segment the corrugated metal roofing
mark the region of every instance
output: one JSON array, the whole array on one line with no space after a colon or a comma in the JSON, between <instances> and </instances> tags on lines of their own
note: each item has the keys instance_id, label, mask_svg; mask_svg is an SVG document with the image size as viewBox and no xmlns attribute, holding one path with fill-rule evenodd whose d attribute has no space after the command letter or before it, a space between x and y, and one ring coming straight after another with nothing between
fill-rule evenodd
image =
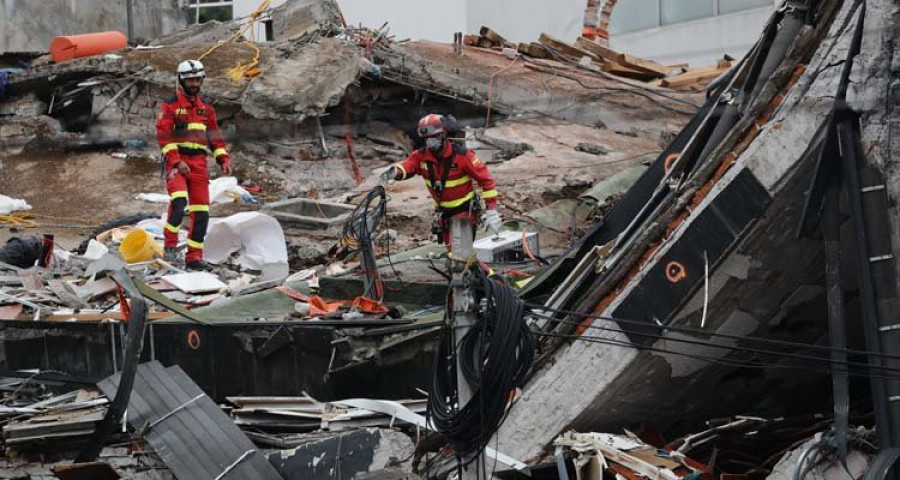
<instances>
[{"instance_id":1,"label":"corrugated metal roofing","mask_svg":"<svg viewBox=\"0 0 900 480\"><path fill-rule=\"evenodd\" d=\"M147 429L143 436L171 469L177 478L185 480L214 480L219 479L276 480L282 478L255 446L221 409L177 366L165 368L157 361L139 365L128 408L128 422L136 429ZM114 396L120 377L114 374L97 385L110 398Z\"/></svg>"}]
</instances>

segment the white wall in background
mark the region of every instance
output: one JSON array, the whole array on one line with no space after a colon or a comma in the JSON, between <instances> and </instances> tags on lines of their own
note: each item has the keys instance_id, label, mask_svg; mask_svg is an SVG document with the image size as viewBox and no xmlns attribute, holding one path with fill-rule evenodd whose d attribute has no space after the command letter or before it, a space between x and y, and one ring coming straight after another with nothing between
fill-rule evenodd
<instances>
[{"instance_id":1,"label":"white wall in background","mask_svg":"<svg viewBox=\"0 0 900 480\"><path fill-rule=\"evenodd\" d=\"M398 40L407 39L418 40L423 39L446 43L452 43L453 33L466 30L466 0L444 0L440 1L418 0L337 0L347 23L354 25L361 24L375 30L387 21L390 27L390 32ZM489 3L495 0L481 0Z\"/></svg>"},{"instance_id":2,"label":"white wall in background","mask_svg":"<svg viewBox=\"0 0 900 480\"><path fill-rule=\"evenodd\" d=\"M468 0L468 8L466 14L467 33L477 33L482 25L491 28L512 42L537 42L541 33L545 32L567 42L574 42L581 34L587 0Z\"/></svg>"},{"instance_id":3,"label":"white wall in background","mask_svg":"<svg viewBox=\"0 0 900 480\"><path fill-rule=\"evenodd\" d=\"M248 17L262 2L262 0L232 0L232 9L233 18L238 19ZM264 26L261 24L257 24L255 34L257 39L264 39L265 33ZM288 0L272 0L269 8L274 8L283 4Z\"/></svg>"},{"instance_id":4,"label":"white wall in background","mask_svg":"<svg viewBox=\"0 0 900 480\"><path fill-rule=\"evenodd\" d=\"M429 40L446 43L452 42L454 32L477 33L482 25L488 26L513 42L535 42L543 31L568 41L574 41L580 34L583 22L586 0L446 0L442 1L414 0L337 0L348 23L377 28L387 21L396 39Z\"/></svg>"},{"instance_id":5,"label":"white wall in background","mask_svg":"<svg viewBox=\"0 0 900 480\"><path fill-rule=\"evenodd\" d=\"M726 54L739 59L748 51L761 35L763 27L773 13L773 7L764 7L652 28L628 33L611 33L610 44L613 49L644 58L655 60L664 64L688 63L692 66L698 67L715 65L716 60Z\"/></svg>"}]
</instances>

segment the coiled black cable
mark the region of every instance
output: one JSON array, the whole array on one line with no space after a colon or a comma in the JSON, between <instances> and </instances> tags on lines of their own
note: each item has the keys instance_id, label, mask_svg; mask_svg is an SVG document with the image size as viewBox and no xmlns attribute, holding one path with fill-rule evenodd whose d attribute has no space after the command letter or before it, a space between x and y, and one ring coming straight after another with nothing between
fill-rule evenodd
<instances>
[{"instance_id":1,"label":"coiled black cable","mask_svg":"<svg viewBox=\"0 0 900 480\"><path fill-rule=\"evenodd\" d=\"M526 304L518 298L511 287L489 279L477 265L470 272L476 303L481 306L476 323L455 346L452 321L445 322L433 370L432 389L428 404L429 415L437 430L448 440L462 464L467 464L478 458L477 454L483 450L506 418L514 390L523 385L534 358L534 343L532 334L524 319ZM458 354L462 360L460 364L464 378L472 387L473 397L460 409L456 367ZM452 319L452 309L448 302L447 315Z\"/></svg>"}]
</instances>

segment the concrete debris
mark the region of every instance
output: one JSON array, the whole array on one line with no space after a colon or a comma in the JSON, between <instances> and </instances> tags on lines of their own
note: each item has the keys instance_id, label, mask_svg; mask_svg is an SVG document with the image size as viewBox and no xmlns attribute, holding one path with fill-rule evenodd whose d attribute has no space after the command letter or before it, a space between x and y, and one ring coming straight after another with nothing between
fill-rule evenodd
<instances>
[{"instance_id":1,"label":"concrete debris","mask_svg":"<svg viewBox=\"0 0 900 480\"><path fill-rule=\"evenodd\" d=\"M409 461L413 454L413 442L406 434L384 429L364 428L318 440L311 441L297 448L272 452L268 456L270 461L284 478L325 479L333 478L335 471L352 478L369 478L377 472L377 478L390 478L385 476L392 473L403 475L410 472Z\"/></svg>"},{"instance_id":2,"label":"concrete debris","mask_svg":"<svg viewBox=\"0 0 900 480\"><path fill-rule=\"evenodd\" d=\"M299 122L310 116L322 115L328 107L333 107L341 100L348 85L356 80L359 73L359 60L361 56L359 49L337 38L323 38L309 44L294 54L279 60L258 80L252 83L246 91L242 107L244 111L256 118L265 119L279 119Z\"/></svg>"},{"instance_id":3,"label":"concrete debris","mask_svg":"<svg viewBox=\"0 0 900 480\"><path fill-rule=\"evenodd\" d=\"M336 0L290 0L248 18L188 26L181 3L139 7L134 47L55 64L40 45L25 45L19 22L3 40L36 53L0 55L0 300L0 412L4 453L0 477L44 479L93 471L96 478L222 478L231 470L259 469L265 478L449 479L460 469L459 456L484 454L513 469L495 475L506 478L782 480L796 471L807 478L854 480L880 469L896 447L896 412L882 405L900 395L890 358L899 355L893 320L897 303L897 184L892 131L900 122L890 87L897 82L896 35L899 5L886 1L797 0L774 12L752 53L740 61L726 56L710 69L664 64L612 49L607 41L610 0L575 42L545 34L516 46L491 27L454 34L454 44L397 40L387 23L376 29L344 24ZM211 272L186 272L181 250L198 247L188 228L166 225L170 196L160 189L161 159L154 132L159 105L174 94L177 61L201 56L207 70L201 94L216 110L234 170L211 173L208 233L202 242ZM447 128L455 149L490 165L503 232L488 234L476 229L471 258L438 244L434 200L427 185L453 188L446 178L396 182L382 173L426 146L416 121L428 113L453 115L457 128ZM36 40L60 25L47 7L18 6L10 19L38 9L48 25L34 26ZM454 323L471 316L476 332L453 345ZM71 464L84 446L104 450L96 463ZM162 251L163 232L177 230L179 248ZM118 389L136 369L135 389L116 398ZM846 387L848 375L869 380L871 392L856 384ZM129 398L129 430L117 422ZM465 221L452 220L457 237L468 233ZM478 228L481 212L462 209ZM493 355L509 345L509 364ZM201 438L201 424L220 433ZM471 392L485 408L466 403ZM86 26L82 11L70 21ZM845 324L860 335L840 335ZM189 204L193 217L207 208Z\"/></svg>"},{"instance_id":4,"label":"concrete debris","mask_svg":"<svg viewBox=\"0 0 900 480\"><path fill-rule=\"evenodd\" d=\"M811 448L818 443L822 442L823 433L819 433L814 437L785 453L766 478L766 480L787 480L797 478L798 473L803 478L814 480L856 480L862 478L869 469L874 458L870 450L854 448L848 452L846 461L842 461L826 452L818 451L813 452ZM860 428L853 432L858 442L866 442L871 440L875 433ZM813 454L803 457L803 452L812 452ZM861 447L865 448L863 444L857 443Z\"/></svg>"}]
</instances>

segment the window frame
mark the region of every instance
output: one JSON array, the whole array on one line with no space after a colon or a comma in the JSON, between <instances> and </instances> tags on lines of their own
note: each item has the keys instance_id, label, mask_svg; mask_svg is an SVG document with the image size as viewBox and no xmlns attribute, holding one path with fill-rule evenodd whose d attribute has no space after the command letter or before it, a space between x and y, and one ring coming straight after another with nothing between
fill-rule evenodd
<instances>
[{"instance_id":1,"label":"window frame","mask_svg":"<svg viewBox=\"0 0 900 480\"><path fill-rule=\"evenodd\" d=\"M649 27L633 30L614 32L612 27L610 33L614 35L623 35L666 26L677 25L690 22L719 16L736 14L760 8L766 7L771 4L775 9L782 0L768 0L765 5L760 5L739 10L723 13L720 4L721 0L709 0L712 4L712 15L681 21L666 23L662 23L662 0L654 0L653 17ZM615 24L611 21L611 27ZM628 0L618 0L621 2ZM616 11L614 9L613 17Z\"/></svg>"}]
</instances>

